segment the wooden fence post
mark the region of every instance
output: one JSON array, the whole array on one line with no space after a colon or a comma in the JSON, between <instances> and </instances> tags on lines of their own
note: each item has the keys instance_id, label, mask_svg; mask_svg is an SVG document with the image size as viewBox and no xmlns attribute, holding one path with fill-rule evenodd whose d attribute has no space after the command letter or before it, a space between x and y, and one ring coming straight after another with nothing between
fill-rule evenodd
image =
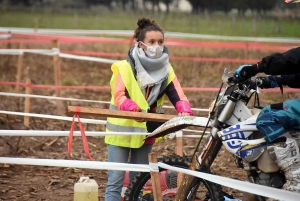
<instances>
[{"instance_id":1,"label":"wooden fence post","mask_svg":"<svg viewBox=\"0 0 300 201\"><path fill-rule=\"evenodd\" d=\"M181 129L180 131L178 131L174 134L176 134L176 154L180 156L183 156L183 134Z\"/></svg>"},{"instance_id":2,"label":"wooden fence post","mask_svg":"<svg viewBox=\"0 0 300 201\"><path fill-rule=\"evenodd\" d=\"M178 131L176 133L176 154L180 156L183 156L183 134L182 130ZM177 187L179 187L180 186L183 179L183 175L182 173L178 173L177 176Z\"/></svg>"},{"instance_id":3,"label":"wooden fence post","mask_svg":"<svg viewBox=\"0 0 300 201\"><path fill-rule=\"evenodd\" d=\"M7 39L8 41L6 44L6 49L11 49L11 45L10 41L11 37ZM11 60L12 57L10 56L8 56L6 61L5 62L4 66L5 64L5 66L9 66L9 64ZM8 33L9 34L11 34L10 30Z\"/></svg>"},{"instance_id":4,"label":"wooden fence post","mask_svg":"<svg viewBox=\"0 0 300 201\"><path fill-rule=\"evenodd\" d=\"M160 180L160 175L157 162L157 157L155 153L151 153L148 155L150 170L151 177L152 187L154 198L155 201L162 201L162 196Z\"/></svg>"},{"instance_id":5,"label":"wooden fence post","mask_svg":"<svg viewBox=\"0 0 300 201\"><path fill-rule=\"evenodd\" d=\"M245 47L244 51L245 55L245 59L249 59L248 58L249 53L248 55L249 52L249 43L247 42L245 42L246 47Z\"/></svg>"},{"instance_id":6,"label":"wooden fence post","mask_svg":"<svg viewBox=\"0 0 300 201\"><path fill-rule=\"evenodd\" d=\"M53 55L54 74L54 79L56 87L57 86L61 86L61 77L60 64L59 55L57 54L55 55ZM59 48L59 45L57 40L53 40L52 43L52 48ZM61 93L60 92L60 88L56 88L56 90L54 91L56 91L55 95L58 97L60 97Z\"/></svg>"},{"instance_id":7,"label":"wooden fence post","mask_svg":"<svg viewBox=\"0 0 300 201\"><path fill-rule=\"evenodd\" d=\"M25 97L24 107L24 111L25 113L29 113L30 111L30 97ZM31 94L31 82L30 78L27 78L26 81L26 94ZM24 116L24 126L29 127L30 125L30 117L28 116Z\"/></svg>"},{"instance_id":8,"label":"wooden fence post","mask_svg":"<svg viewBox=\"0 0 300 201\"><path fill-rule=\"evenodd\" d=\"M18 55L17 71L16 82L19 83L21 82L23 67L23 51L22 54ZM15 92L18 93L19 93L19 89L20 87L18 83L16 86ZM23 45L21 42L20 45L19 49L23 49Z\"/></svg>"},{"instance_id":9,"label":"wooden fence post","mask_svg":"<svg viewBox=\"0 0 300 201\"><path fill-rule=\"evenodd\" d=\"M11 45L10 41L11 37L8 38L8 43L6 45L6 49L11 49ZM8 33L9 34L11 35L11 32L9 30Z\"/></svg>"},{"instance_id":10,"label":"wooden fence post","mask_svg":"<svg viewBox=\"0 0 300 201\"><path fill-rule=\"evenodd\" d=\"M61 89L59 88L61 85L61 72L60 63L60 59L58 54L56 54L54 55L53 56L54 74L55 86L57 86L55 90L55 95L56 97L60 97L61 95ZM62 114L64 110L63 109L63 105L61 100L56 100L57 110L57 112L60 116ZM55 48L59 49L59 44L57 40L53 40L52 43L52 47Z\"/></svg>"}]
</instances>

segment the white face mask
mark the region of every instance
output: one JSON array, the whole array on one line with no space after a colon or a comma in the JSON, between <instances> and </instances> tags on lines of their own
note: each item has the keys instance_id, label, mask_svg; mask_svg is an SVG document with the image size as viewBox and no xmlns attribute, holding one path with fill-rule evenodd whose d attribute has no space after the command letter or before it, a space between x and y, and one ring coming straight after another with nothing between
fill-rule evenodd
<instances>
[{"instance_id":1,"label":"white face mask","mask_svg":"<svg viewBox=\"0 0 300 201\"><path fill-rule=\"evenodd\" d=\"M153 46L148 46L142 42L140 42L148 48L145 50L144 50L146 55L150 58L157 58L161 57L163 50L164 46L155 45Z\"/></svg>"}]
</instances>

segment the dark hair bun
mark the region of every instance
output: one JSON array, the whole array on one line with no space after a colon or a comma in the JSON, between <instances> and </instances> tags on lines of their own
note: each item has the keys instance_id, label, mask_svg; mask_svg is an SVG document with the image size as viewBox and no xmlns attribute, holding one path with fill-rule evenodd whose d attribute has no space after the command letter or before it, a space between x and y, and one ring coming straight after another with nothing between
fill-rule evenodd
<instances>
[{"instance_id":1,"label":"dark hair bun","mask_svg":"<svg viewBox=\"0 0 300 201\"><path fill-rule=\"evenodd\" d=\"M138 27L135 30L133 38L134 38L138 41L143 41L145 37L146 32L151 31L160 31L163 35L163 31L154 20L150 20L149 18L139 18L137 23Z\"/></svg>"},{"instance_id":2,"label":"dark hair bun","mask_svg":"<svg viewBox=\"0 0 300 201\"><path fill-rule=\"evenodd\" d=\"M150 26L157 23L154 22L156 21L151 21L150 19L146 18L142 18L138 19L138 20L137 24L140 30L144 29L145 27Z\"/></svg>"}]
</instances>

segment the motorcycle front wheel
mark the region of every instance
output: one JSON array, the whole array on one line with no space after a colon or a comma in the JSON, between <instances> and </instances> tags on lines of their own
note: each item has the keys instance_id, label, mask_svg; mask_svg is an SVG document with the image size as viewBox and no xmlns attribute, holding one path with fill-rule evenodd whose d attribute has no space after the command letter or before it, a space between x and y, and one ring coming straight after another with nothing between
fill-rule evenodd
<instances>
[{"instance_id":1,"label":"motorcycle front wheel","mask_svg":"<svg viewBox=\"0 0 300 201\"><path fill-rule=\"evenodd\" d=\"M151 179L150 172L140 172L135 175L130 182L125 193L124 201L154 201L152 190ZM197 183L193 186L193 185L190 186L188 194L188 198L185 199L185 201L219 201L224 199L221 186L217 184L201 179L197 179ZM177 189L177 179L178 173L170 170L159 168L160 176L160 180L162 192L162 201L172 201L176 195ZM160 162L176 167L188 169L190 160L186 157L174 156L167 156L157 160Z\"/></svg>"}]
</instances>

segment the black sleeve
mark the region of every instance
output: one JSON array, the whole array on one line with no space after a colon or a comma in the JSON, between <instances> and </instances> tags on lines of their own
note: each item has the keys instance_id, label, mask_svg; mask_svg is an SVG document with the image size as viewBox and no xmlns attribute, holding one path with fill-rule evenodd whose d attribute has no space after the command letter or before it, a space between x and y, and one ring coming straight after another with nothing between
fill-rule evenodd
<instances>
[{"instance_id":1,"label":"black sleeve","mask_svg":"<svg viewBox=\"0 0 300 201\"><path fill-rule=\"evenodd\" d=\"M283 85L288 86L292 88L300 88L300 74L294 74L292 75L283 75L280 77L278 77L276 78L277 82Z\"/></svg>"},{"instance_id":2,"label":"black sleeve","mask_svg":"<svg viewBox=\"0 0 300 201\"><path fill-rule=\"evenodd\" d=\"M168 97L171 102L174 106L175 108L176 103L181 100L180 99L180 98L174 85L172 81L167 87L165 93Z\"/></svg>"},{"instance_id":3,"label":"black sleeve","mask_svg":"<svg viewBox=\"0 0 300 201\"><path fill-rule=\"evenodd\" d=\"M300 73L300 47L298 47L287 51L288 52L280 53L275 53L269 56L263 58L261 62L258 63L258 71L260 72L264 72L265 74L274 75L282 75L295 74Z\"/></svg>"}]
</instances>

